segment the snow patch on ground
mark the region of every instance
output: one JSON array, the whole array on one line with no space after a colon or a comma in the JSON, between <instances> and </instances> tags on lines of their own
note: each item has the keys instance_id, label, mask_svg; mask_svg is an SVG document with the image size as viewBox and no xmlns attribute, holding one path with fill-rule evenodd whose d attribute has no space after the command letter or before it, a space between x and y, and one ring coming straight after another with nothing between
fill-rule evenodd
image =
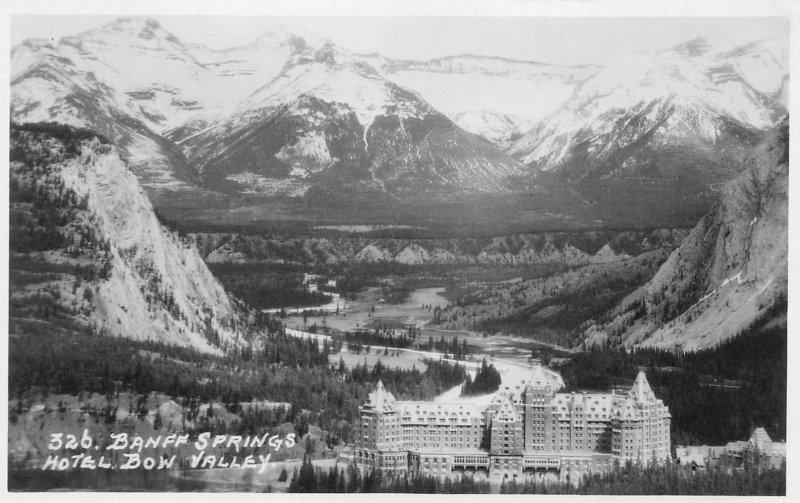
<instances>
[{"instance_id":1,"label":"snow patch on ground","mask_svg":"<svg viewBox=\"0 0 800 503\"><path fill-rule=\"evenodd\" d=\"M309 132L297 138L294 144L290 145L284 145L276 155L277 158L294 166L296 163L300 163L303 169L313 172L318 171L327 167L332 163L332 158L328 149L326 140L323 134L318 132Z\"/></svg>"},{"instance_id":2,"label":"snow patch on ground","mask_svg":"<svg viewBox=\"0 0 800 503\"><path fill-rule=\"evenodd\" d=\"M314 229L336 230L339 231L355 233L365 233L378 230L395 229L425 229L422 227L402 224L396 225L392 225L382 224L378 225L364 224L355 224L351 225L327 225L315 226Z\"/></svg>"},{"instance_id":3,"label":"snow patch on ground","mask_svg":"<svg viewBox=\"0 0 800 503\"><path fill-rule=\"evenodd\" d=\"M298 178L290 179L282 179L268 178L254 173L247 172L228 175L226 179L237 183L243 186L241 192L245 194L276 195L282 195L290 197L303 197L310 186Z\"/></svg>"},{"instance_id":4,"label":"snow patch on ground","mask_svg":"<svg viewBox=\"0 0 800 503\"><path fill-rule=\"evenodd\" d=\"M723 287L734 280L736 280L738 286L742 281L742 272L744 271L739 271L737 274L731 277L724 280L720 286Z\"/></svg>"}]
</instances>

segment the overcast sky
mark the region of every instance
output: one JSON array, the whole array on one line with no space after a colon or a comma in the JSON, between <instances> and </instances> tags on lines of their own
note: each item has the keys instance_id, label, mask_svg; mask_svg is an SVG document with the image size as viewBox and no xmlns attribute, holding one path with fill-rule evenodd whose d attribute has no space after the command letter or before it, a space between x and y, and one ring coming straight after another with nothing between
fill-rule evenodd
<instances>
[{"instance_id":1,"label":"overcast sky","mask_svg":"<svg viewBox=\"0 0 800 503\"><path fill-rule=\"evenodd\" d=\"M167 30L185 42L196 42L218 49L247 44L263 33L280 26L290 31L315 35L330 39L355 52L377 52L394 58L423 59L465 53L498 56L562 64L603 64L627 51L647 46L666 47L697 36L704 36L714 39L729 36L775 36L784 38L788 45L789 19L772 17L740 18L676 17L583 18L579 17L443 17L439 16L329 17L294 16L290 17L238 16L176 16L150 15ZM27 38L57 39L66 35L74 35L113 21L121 16L97 15L15 15L10 18L12 46Z\"/></svg>"}]
</instances>

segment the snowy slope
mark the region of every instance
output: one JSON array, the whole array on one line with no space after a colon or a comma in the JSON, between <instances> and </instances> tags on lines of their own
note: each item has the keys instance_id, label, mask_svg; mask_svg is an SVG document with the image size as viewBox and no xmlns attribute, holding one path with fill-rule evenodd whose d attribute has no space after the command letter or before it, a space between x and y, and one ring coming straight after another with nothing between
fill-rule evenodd
<instances>
[{"instance_id":1,"label":"snowy slope","mask_svg":"<svg viewBox=\"0 0 800 503\"><path fill-rule=\"evenodd\" d=\"M113 140L121 147L133 170L148 187L172 189L190 186L194 175L181 152L158 133L191 117L218 113L220 109L214 98L213 74L205 70L183 49L178 40L151 21L135 19L122 19L104 27L73 37L64 38L54 45L44 41L27 41L12 50L11 119L19 123L49 121L87 127Z\"/></svg>"},{"instance_id":2,"label":"snowy slope","mask_svg":"<svg viewBox=\"0 0 800 503\"><path fill-rule=\"evenodd\" d=\"M36 66L48 63L66 68L70 77L87 81L86 91L103 92L105 99L120 112L133 116L155 132L160 133L197 115L218 115L221 111L223 93L219 93L221 79L197 62L176 37L163 30L155 21L135 18L124 18L115 22L73 37L62 38L58 43L37 51L28 43L16 48L12 57L12 73L19 78Z\"/></svg>"},{"instance_id":3,"label":"snowy slope","mask_svg":"<svg viewBox=\"0 0 800 503\"><path fill-rule=\"evenodd\" d=\"M457 124L464 129L494 142L501 146L505 145L514 135L519 134L519 130L526 130L531 124L517 115L513 114L507 114L483 109L481 110L471 110L454 113L450 118Z\"/></svg>"},{"instance_id":4,"label":"snowy slope","mask_svg":"<svg viewBox=\"0 0 800 503\"><path fill-rule=\"evenodd\" d=\"M732 121L746 128L764 129L773 126L786 112L784 87L788 78L788 58L770 41L757 41L731 46L730 42L713 45L705 39L695 39L666 50L643 50L611 64L581 85L567 103L543 120L516 142L508 151L523 162L547 170L557 169L575 155L579 147L588 151L590 162L601 162L617 151L652 133L651 143L680 141L682 136L691 135L711 147L724 135L722 123Z\"/></svg>"},{"instance_id":5,"label":"snowy slope","mask_svg":"<svg viewBox=\"0 0 800 503\"><path fill-rule=\"evenodd\" d=\"M770 41L758 41L741 45L695 39L668 49L639 51L612 64L579 86L574 95L560 108L538 123L505 151L532 168L538 180L555 179L574 187L597 208L603 219L637 225L688 225L706 213L716 199L718 188L736 176L746 155L787 111L784 103L788 62Z\"/></svg>"},{"instance_id":6,"label":"snowy slope","mask_svg":"<svg viewBox=\"0 0 800 503\"><path fill-rule=\"evenodd\" d=\"M185 45L150 19L126 18L53 44L31 40L13 49L12 118L18 122L53 121L91 128L109 137L121 147L133 170L149 190L190 189L199 172L213 173L201 179L219 189L248 193L303 195L311 184L303 179L336 165L384 191L386 181L422 175L422 183L446 184L495 190L506 175L518 172L521 166L492 146L456 127L413 91L409 91L382 77L364 58L313 36L302 38L282 30L267 33L249 45L218 51L195 44ZM259 134L258 146L235 144L254 127L265 127L264 120L275 123L267 126L269 137ZM401 121L386 138L387 120ZM381 119L379 128L371 128L376 119ZM394 173L389 164L399 166Z\"/></svg>"},{"instance_id":7,"label":"snowy slope","mask_svg":"<svg viewBox=\"0 0 800 503\"><path fill-rule=\"evenodd\" d=\"M254 91L277 76L291 56L306 43L301 39L283 30L265 33L252 43L247 45L223 50L214 50L198 44L192 44L187 47L188 51L204 68L220 77L220 82L225 90L221 97L226 103L226 110L230 111Z\"/></svg>"},{"instance_id":8,"label":"snowy slope","mask_svg":"<svg viewBox=\"0 0 800 503\"><path fill-rule=\"evenodd\" d=\"M250 96L239 107L240 111L250 111L292 101L304 94L310 94L321 100L331 103L342 103L352 109L361 125L368 128L376 116L384 115L389 107L396 108L395 113L402 117L415 116L432 113L434 109L422 100L406 99L392 83L384 79L368 64L346 61L352 57L344 50L329 43L320 48L306 47L304 51L297 55L278 76Z\"/></svg>"},{"instance_id":9,"label":"snowy slope","mask_svg":"<svg viewBox=\"0 0 800 503\"><path fill-rule=\"evenodd\" d=\"M498 190L507 176L519 173L521 166L483 139L463 131L432 107L416 93L408 91L385 79L372 67L347 51L327 42L321 49L299 44L280 73L241 103L232 115L179 142L207 180L231 184L244 171L251 173L266 187L288 177L300 179L308 186L329 181L367 183L381 190L419 185L452 186L469 190Z\"/></svg>"},{"instance_id":10,"label":"snowy slope","mask_svg":"<svg viewBox=\"0 0 800 503\"><path fill-rule=\"evenodd\" d=\"M407 88L416 90L435 107L464 129L502 143L520 131L524 132L534 123L555 110L566 101L579 84L599 71L599 67L593 66L570 67L507 59L465 55L461 55L425 61L400 61L374 56L366 58L387 78ZM499 128L498 117L509 124Z\"/></svg>"}]
</instances>

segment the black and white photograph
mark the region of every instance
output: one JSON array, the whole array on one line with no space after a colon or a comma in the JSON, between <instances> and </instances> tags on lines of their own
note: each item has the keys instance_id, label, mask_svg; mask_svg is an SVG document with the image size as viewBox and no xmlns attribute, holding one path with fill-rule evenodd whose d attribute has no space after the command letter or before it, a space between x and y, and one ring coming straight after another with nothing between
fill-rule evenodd
<instances>
[{"instance_id":1,"label":"black and white photograph","mask_svg":"<svg viewBox=\"0 0 800 503\"><path fill-rule=\"evenodd\" d=\"M175 3L163 2L12 2L8 11L8 153L4 211L4 320L7 494L127 492L190 493L356 493L482 494L787 496L787 442L798 419L791 409L788 328L798 324L788 308L790 283L789 194L790 68L798 53L795 2L669 2L597 1L401 2L336 1Z\"/></svg>"}]
</instances>

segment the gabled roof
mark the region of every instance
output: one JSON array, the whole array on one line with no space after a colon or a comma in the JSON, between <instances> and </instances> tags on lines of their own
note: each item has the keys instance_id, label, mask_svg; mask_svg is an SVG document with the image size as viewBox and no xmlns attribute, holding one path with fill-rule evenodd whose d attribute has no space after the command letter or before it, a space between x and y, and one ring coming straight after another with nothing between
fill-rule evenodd
<instances>
[{"instance_id":1,"label":"gabled roof","mask_svg":"<svg viewBox=\"0 0 800 503\"><path fill-rule=\"evenodd\" d=\"M639 415L638 410L636 406L636 402L632 394L622 402L618 404L614 410L614 417L621 419L638 419Z\"/></svg>"},{"instance_id":2,"label":"gabled roof","mask_svg":"<svg viewBox=\"0 0 800 503\"><path fill-rule=\"evenodd\" d=\"M539 364L534 369L534 370L529 380L529 385L540 388L545 387L549 385L549 381L542 368Z\"/></svg>"},{"instance_id":3,"label":"gabled roof","mask_svg":"<svg viewBox=\"0 0 800 503\"><path fill-rule=\"evenodd\" d=\"M510 397L506 396L506 397L501 404L497 414L495 418L500 421L511 422L519 420L519 414L516 408L511 401Z\"/></svg>"},{"instance_id":4,"label":"gabled roof","mask_svg":"<svg viewBox=\"0 0 800 503\"><path fill-rule=\"evenodd\" d=\"M750 444L760 449L764 449L765 446L772 444L772 441L765 429L761 427L755 429L749 440Z\"/></svg>"},{"instance_id":5,"label":"gabled roof","mask_svg":"<svg viewBox=\"0 0 800 503\"><path fill-rule=\"evenodd\" d=\"M409 401L397 401L396 406L404 422L412 424L418 424L436 422L440 424L443 422L452 423L451 420L456 419L459 424L479 424L483 419L482 410L473 404L467 403L452 403Z\"/></svg>"},{"instance_id":6,"label":"gabled roof","mask_svg":"<svg viewBox=\"0 0 800 503\"><path fill-rule=\"evenodd\" d=\"M745 450L747 446L747 442L739 440L739 441L728 442L726 445L726 450L730 453L740 453Z\"/></svg>"},{"instance_id":7,"label":"gabled roof","mask_svg":"<svg viewBox=\"0 0 800 503\"><path fill-rule=\"evenodd\" d=\"M552 390L557 391L564 387L564 382L562 377L559 373L546 368L539 364L535 366L531 375L527 380L526 384L536 388L543 388L550 386Z\"/></svg>"},{"instance_id":8,"label":"gabled roof","mask_svg":"<svg viewBox=\"0 0 800 503\"><path fill-rule=\"evenodd\" d=\"M676 448L676 456L680 465L689 465L694 464L699 467L705 467L706 463L707 453L705 453L703 448L697 448L690 447L686 448Z\"/></svg>"}]
</instances>

